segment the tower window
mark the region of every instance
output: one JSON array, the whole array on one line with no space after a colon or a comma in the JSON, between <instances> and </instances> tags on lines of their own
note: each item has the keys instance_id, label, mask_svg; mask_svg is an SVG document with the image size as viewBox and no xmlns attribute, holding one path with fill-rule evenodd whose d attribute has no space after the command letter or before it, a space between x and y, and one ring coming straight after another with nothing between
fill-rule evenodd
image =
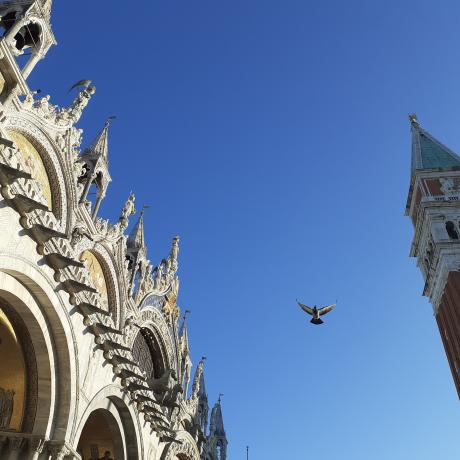
<instances>
[{"instance_id":1,"label":"tower window","mask_svg":"<svg viewBox=\"0 0 460 460\"><path fill-rule=\"evenodd\" d=\"M451 221L447 221L445 225L447 233L451 239L459 239L457 231L456 231L454 223Z\"/></svg>"}]
</instances>

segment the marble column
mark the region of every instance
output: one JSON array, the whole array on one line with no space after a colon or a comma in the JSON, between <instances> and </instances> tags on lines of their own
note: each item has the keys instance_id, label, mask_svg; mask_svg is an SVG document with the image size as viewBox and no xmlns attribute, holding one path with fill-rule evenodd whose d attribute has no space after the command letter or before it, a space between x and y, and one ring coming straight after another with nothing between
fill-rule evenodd
<instances>
[{"instance_id":1,"label":"marble column","mask_svg":"<svg viewBox=\"0 0 460 460\"><path fill-rule=\"evenodd\" d=\"M70 454L70 450L64 445L49 445L48 449L51 455L50 460L64 460L64 458Z\"/></svg>"},{"instance_id":2,"label":"marble column","mask_svg":"<svg viewBox=\"0 0 460 460\"><path fill-rule=\"evenodd\" d=\"M30 460L38 460L39 456L43 452L46 440L44 438L36 437L38 438L33 438L29 439L29 453L27 459Z\"/></svg>"}]
</instances>

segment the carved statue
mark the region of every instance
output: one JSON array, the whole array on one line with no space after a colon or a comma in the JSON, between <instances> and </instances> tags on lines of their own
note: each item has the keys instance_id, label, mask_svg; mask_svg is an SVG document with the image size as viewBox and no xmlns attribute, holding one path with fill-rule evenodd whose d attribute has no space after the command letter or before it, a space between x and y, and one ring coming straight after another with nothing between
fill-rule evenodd
<instances>
[{"instance_id":1,"label":"carved statue","mask_svg":"<svg viewBox=\"0 0 460 460\"><path fill-rule=\"evenodd\" d=\"M173 262L173 265L178 264L177 263L179 251L179 242L180 238L181 237L177 236L173 238L171 250L170 254L170 258Z\"/></svg>"},{"instance_id":2,"label":"carved statue","mask_svg":"<svg viewBox=\"0 0 460 460\"><path fill-rule=\"evenodd\" d=\"M135 204L135 196L131 191L131 193L123 208L122 212L119 219L120 225L123 231L128 227L129 221L130 220L128 220L130 216L135 214L136 213Z\"/></svg>"},{"instance_id":3,"label":"carved statue","mask_svg":"<svg viewBox=\"0 0 460 460\"><path fill-rule=\"evenodd\" d=\"M40 90L35 90L37 91L29 91L25 97L24 101L23 102L23 107L29 109L31 109L35 103L34 96L35 95L40 93Z\"/></svg>"},{"instance_id":4,"label":"carved statue","mask_svg":"<svg viewBox=\"0 0 460 460\"><path fill-rule=\"evenodd\" d=\"M156 268L155 270L155 274L154 285L156 289L160 289L162 284L162 280L163 270L162 263L160 263Z\"/></svg>"},{"instance_id":5,"label":"carved statue","mask_svg":"<svg viewBox=\"0 0 460 460\"><path fill-rule=\"evenodd\" d=\"M160 378L156 379L152 378L146 380L149 387L159 398L161 404L167 407L179 407L178 402L179 395L183 392L182 386L177 382L177 378L176 373L174 369L168 369Z\"/></svg>"},{"instance_id":6,"label":"carved statue","mask_svg":"<svg viewBox=\"0 0 460 460\"><path fill-rule=\"evenodd\" d=\"M151 264L149 262L146 269L145 268L142 275L140 279L139 290L138 288L137 299L139 299L146 294L146 292L153 288L153 284L152 273L153 268Z\"/></svg>"},{"instance_id":7,"label":"carved statue","mask_svg":"<svg viewBox=\"0 0 460 460\"><path fill-rule=\"evenodd\" d=\"M6 390L0 387L0 429L8 429L10 425L11 420L14 407L14 400L15 390Z\"/></svg>"},{"instance_id":8,"label":"carved statue","mask_svg":"<svg viewBox=\"0 0 460 460\"><path fill-rule=\"evenodd\" d=\"M38 113L44 117L42 118L48 119L52 119L55 117L56 107L52 105L49 103L50 97L51 96L47 95L42 98L39 99L36 104L36 108Z\"/></svg>"},{"instance_id":9,"label":"carved statue","mask_svg":"<svg viewBox=\"0 0 460 460\"><path fill-rule=\"evenodd\" d=\"M78 226L73 229L71 239L71 246L74 247L80 243L83 239L85 237L92 241L93 239L89 233L82 227Z\"/></svg>"}]
</instances>

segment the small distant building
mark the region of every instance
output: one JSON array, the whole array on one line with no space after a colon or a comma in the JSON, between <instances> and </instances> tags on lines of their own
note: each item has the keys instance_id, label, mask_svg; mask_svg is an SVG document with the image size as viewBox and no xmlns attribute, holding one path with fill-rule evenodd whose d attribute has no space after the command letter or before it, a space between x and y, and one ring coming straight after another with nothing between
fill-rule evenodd
<instances>
[{"instance_id":1,"label":"small distant building","mask_svg":"<svg viewBox=\"0 0 460 460\"><path fill-rule=\"evenodd\" d=\"M106 197L111 178L109 171L109 141L110 119L105 122L94 140L82 148L82 132L76 125L97 90L89 81L79 81L73 102L66 108L51 104L50 96L38 95L27 85L27 78L56 42L50 23L51 0L15 0L0 3L0 139L0 458L11 460L93 460L102 458L120 460L226 460L227 439L224 429L220 396L210 415L203 371L204 358L193 372L186 318L178 306L179 285L178 272L179 238L173 237L170 252L166 257L155 256L155 262L150 261L145 239L144 211L136 212L135 196L131 194L120 210L119 221L112 223L99 215L99 206Z\"/></svg>"},{"instance_id":2,"label":"small distant building","mask_svg":"<svg viewBox=\"0 0 460 460\"><path fill-rule=\"evenodd\" d=\"M409 256L415 257L425 281L423 295L427 296L432 304L435 316L457 391L460 397L460 217L460 157L422 128L415 115L411 115L412 147L411 177L406 209L406 215L410 217L414 227L414 235Z\"/></svg>"}]
</instances>

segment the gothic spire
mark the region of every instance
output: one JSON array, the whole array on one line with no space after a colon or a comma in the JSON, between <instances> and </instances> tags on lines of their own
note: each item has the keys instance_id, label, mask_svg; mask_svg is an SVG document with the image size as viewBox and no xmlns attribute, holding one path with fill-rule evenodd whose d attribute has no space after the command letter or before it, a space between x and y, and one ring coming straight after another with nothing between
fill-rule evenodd
<instances>
[{"instance_id":1,"label":"gothic spire","mask_svg":"<svg viewBox=\"0 0 460 460\"><path fill-rule=\"evenodd\" d=\"M210 435L212 436L225 438L226 436L223 420L221 404L221 395L219 395L219 399L214 406L211 412L210 429Z\"/></svg>"},{"instance_id":2,"label":"gothic spire","mask_svg":"<svg viewBox=\"0 0 460 460\"><path fill-rule=\"evenodd\" d=\"M200 389L204 364L206 357L202 357L197 366L193 382L192 391L192 397L198 398L196 397L198 397L200 393Z\"/></svg>"},{"instance_id":3,"label":"gothic spire","mask_svg":"<svg viewBox=\"0 0 460 460\"><path fill-rule=\"evenodd\" d=\"M181 325L179 331L179 338L180 336L181 340L186 339L188 339L187 327L186 323L188 314L190 313L190 310L185 310L185 311Z\"/></svg>"},{"instance_id":4,"label":"gothic spire","mask_svg":"<svg viewBox=\"0 0 460 460\"><path fill-rule=\"evenodd\" d=\"M409 119L411 124L412 140L412 156L411 167L412 171L423 169L453 168L460 167L460 157L422 128L415 114L410 114Z\"/></svg>"},{"instance_id":5,"label":"gothic spire","mask_svg":"<svg viewBox=\"0 0 460 460\"><path fill-rule=\"evenodd\" d=\"M207 394L205 384L204 373L201 373L200 377L198 395L199 399L201 399L207 401Z\"/></svg>"},{"instance_id":6,"label":"gothic spire","mask_svg":"<svg viewBox=\"0 0 460 460\"><path fill-rule=\"evenodd\" d=\"M110 124L109 119L105 122L104 126L90 145L84 150L83 156L89 156L104 160L108 164L108 129Z\"/></svg>"},{"instance_id":7,"label":"gothic spire","mask_svg":"<svg viewBox=\"0 0 460 460\"><path fill-rule=\"evenodd\" d=\"M127 241L128 248L135 249L140 249L145 247L144 228L144 206L141 211L140 216L136 224L130 234Z\"/></svg>"}]
</instances>

